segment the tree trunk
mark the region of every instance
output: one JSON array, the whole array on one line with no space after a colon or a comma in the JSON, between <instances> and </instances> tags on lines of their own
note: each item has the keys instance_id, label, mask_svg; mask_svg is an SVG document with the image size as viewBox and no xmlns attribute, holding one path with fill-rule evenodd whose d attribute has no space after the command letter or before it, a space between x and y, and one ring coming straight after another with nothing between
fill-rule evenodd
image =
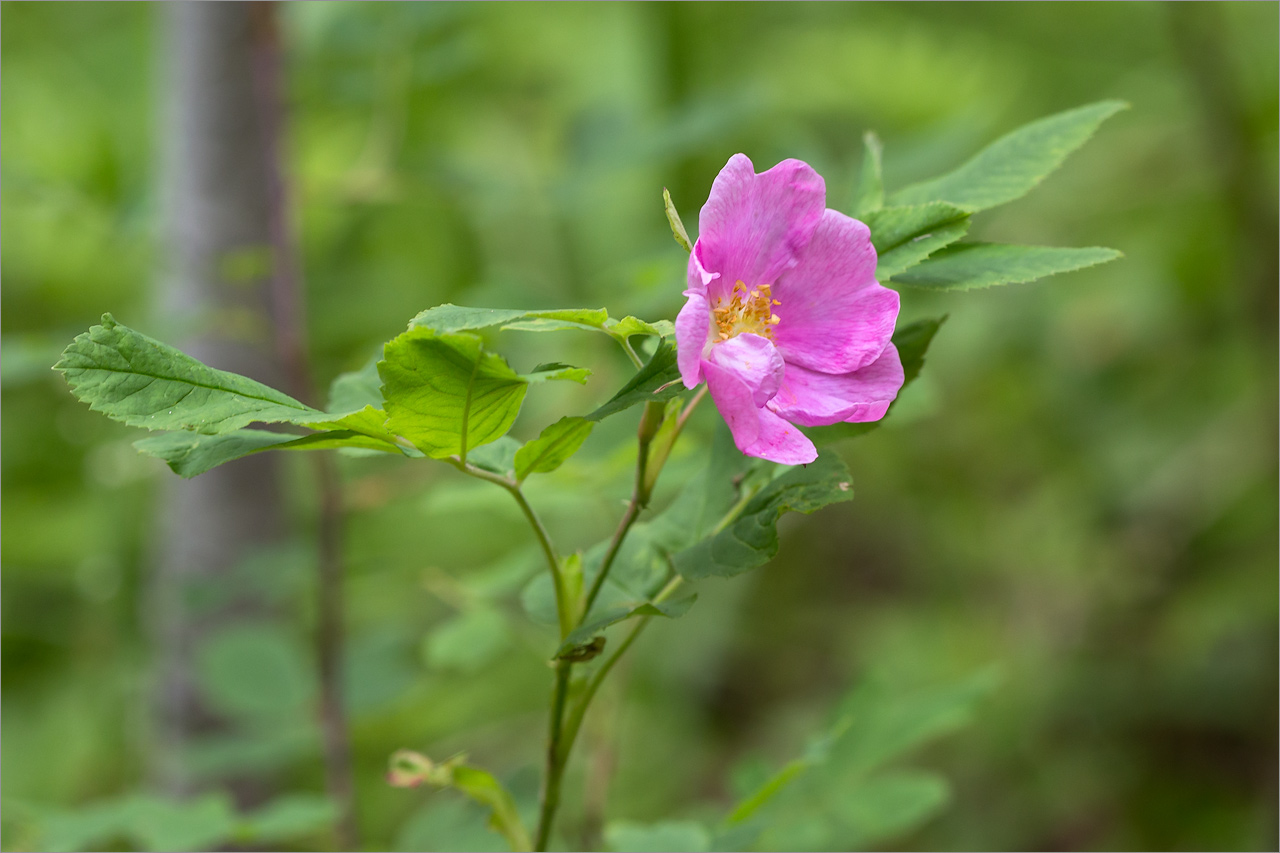
<instances>
[{"instance_id":1,"label":"tree trunk","mask_svg":"<svg viewBox=\"0 0 1280 853\"><path fill-rule=\"evenodd\" d=\"M254 95L250 3L186 2L165 6L169 27L164 79L166 89L163 176L167 260L160 303L176 344L202 362L280 387L286 377L274 338L271 305L271 242L267 144ZM232 621L267 609L249 590L235 590L233 570L248 554L286 538L277 458L263 453L219 467L192 480L164 479L150 611L159 663L154 695L158 741L153 769L162 787L178 795L198 788L181 756L196 738L226 730L229 723L210 708L194 677L194 657L203 640ZM263 779L224 779L244 806L260 800L269 790ZM221 605L194 610L191 591L196 587L217 587Z\"/></svg>"}]
</instances>

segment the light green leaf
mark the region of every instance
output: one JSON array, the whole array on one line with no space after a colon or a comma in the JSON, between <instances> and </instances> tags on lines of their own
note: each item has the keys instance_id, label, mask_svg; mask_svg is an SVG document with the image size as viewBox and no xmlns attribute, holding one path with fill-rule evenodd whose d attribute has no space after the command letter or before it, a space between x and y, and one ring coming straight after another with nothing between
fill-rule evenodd
<instances>
[{"instance_id":1,"label":"light green leaf","mask_svg":"<svg viewBox=\"0 0 1280 853\"><path fill-rule=\"evenodd\" d=\"M672 601L662 602L634 602L613 606L601 613L589 623L581 626L570 633L557 650L555 657L569 656L574 650L587 644L594 638L603 633L606 628L631 618L639 617L660 616L670 618L678 618L686 614L696 600L696 594ZM599 608L593 608L594 613Z\"/></svg>"},{"instance_id":2,"label":"light green leaf","mask_svg":"<svg viewBox=\"0 0 1280 853\"><path fill-rule=\"evenodd\" d=\"M945 808L950 799L950 787L945 779L934 773L920 771L900 770L880 774L847 791L832 803L841 834L862 849L876 846L918 826Z\"/></svg>"},{"instance_id":3,"label":"light green leaf","mask_svg":"<svg viewBox=\"0 0 1280 853\"><path fill-rule=\"evenodd\" d=\"M436 332L421 326L402 334L386 345L383 360L377 365L383 381L389 430L405 438L433 459L457 455L465 458L467 450L496 440L507 432L517 416L528 386L528 380L514 372L500 356L486 350L477 335Z\"/></svg>"},{"instance_id":4,"label":"light green leaf","mask_svg":"<svg viewBox=\"0 0 1280 853\"><path fill-rule=\"evenodd\" d=\"M626 316L620 320L611 318L605 323L604 330L616 339L623 340L635 335L642 335L662 337L670 337L674 335L674 324L667 320L661 320L650 323L639 319L633 316Z\"/></svg>"},{"instance_id":5,"label":"light green leaf","mask_svg":"<svg viewBox=\"0 0 1280 853\"><path fill-rule=\"evenodd\" d=\"M882 143L874 131L868 131L863 134L864 156L852 215L856 218L866 221L866 215L882 208L884 200L884 191L882 173Z\"/></svg>"},{"instance_id":6,"label":"light green leaf","mask_svg":"<svg viewBox=\"0 0 1280 853\"><path fill-rule=\"evenodd\" d=\"M664 209L674 237L677 243L688 252L692 252L692 243L671 198L669 191L664 187L663 191Z\"/></svg>"},{"instance_id":7,"label":"light green leaf","mask_svg":"<svg viewBox=\"0 0 1280 853\"><path fill-rule=\"evenodd\" d=\"M918 376L925 362L925 355L932 339L948 317L944 316L936 319L916 321L896 330L892 340L898 351L904 371L904 381L895 400L890 406L885 416L878 421L858 423L841 423L828 426L804 429L805 434L820 447L835 440L863 435L877 428L888 418L902 393Z\"/></svg>"},{"instance_id":8,"label":"light green leaf","mask_svg":"<svg viewBox=\"0 0 1280 853\"><path fill-rule=\"evenodd\" d=\"M592 309L526 310L471 308L447 303L422 312L411 320L409 329L424 328L443 333L474 330L497 326L516 329L543 331L578 328L601 330L608 316L606 309Z\"/></svg>"},{"instance_id":9,"label":"light green leaf","mask_svg":"<svg viewBox=\"0 0 1280 853\"><path fill-rule=\"evenodd\" d=\"M895 276L892 282L937 290L965 290L1014 283L1023 283L1059 273L1072 271L1099 264L1121 257L1121 253L1113 249L1096 247L1082 248L1061 248L982 243L963 243L946 248L909 270Z\"/></svg>"},{"instance_id":10,"label":"light green leaf","mask_svg":"<svg viewBox=\"0 0 1280 853\"><path fill-rule=\"evenodd\" d=\"M648 824L626 821L610 821L605 828L605 841L608 848L619 853L658 853L662 851L701 853L711 848L711 836L706 827L695 821L664 821Z\"/></svg>"},{"instance_id":11,"label":"light green leaf","mask_svg":"<svg viewBox=\"0 0 1280 853\"><path fill-rule=\"evenodd\" d=\"M1066 157L1091 137L1103 121L1129 106L1122 101L1108 100L1065 111L1028 124L1000 138L954 171L938 178L910 186L894 194L890 200L894 205L917 204L932 201L945 201L975 211L986 209L1014 200L1026 194L1063 163Z\"/></svg>"},{"instance_id":12,"label":"light green leaf","mask_svg":"<svg viewBox=\"0 0 1280 853\"><path fill-rule=\"evenodd\" d=\"M810 513L828 504L850 500L853 496L850 473L838 456L826 452L810 465L793 468L772 481L748 501L736 519L716 535L676 554L673 559L676 571L689 580L713 576L732 576L767 563L777 552L779 545L776 524L782 514L789 511Z\"/></svg>"},{"instance_id":13,"label":"light green leaf","mask_svg":"<svg viewBox=\"0 0 1280 853\"><path fill-rule=\"evenodd\" d=\"M533 371L522 376L530 383L538 383L548 381L573 381L584 385L592 372L586 368L582 368L558 362L541 364L535 367Z\"/></svg>"},{"instance_id":14,"label":"light green leaf","mask_svg":"<svg viewBox=\"0 0 1280 853\"><path fill-rule=\"evenodd\" d=\"M921 205L881 208L867 215L865 221L871 230L871 237L878 256L876 277L883 282L917 264L932 253L964 236L969 227L969 211L940 201Z\"/></svg>"},{"instance_id":15,"label":"light green leaf","mask_svg":"<svg viewBox=\"0 0 1280 853\"><path fill-rule=\"evenodd\" d=\"M665 337L659 343L652 357L623 387L615 396L596 410L585 416L587 420L597 421L640 403L665 401L682 393L685 389L681 381L677 361L676 349Z\"/></svg>"},{"instance_id":16,"label":"light green leaf","mask_svg":"<svg viewBox=\"0 0 1280 853\"><path fill-rule=\"evenodd\" d=\"M329 431L303 436L252 429L244 429L220 435L204 435L182 431L165 433L134 442L134 447L146 455L164 460L174 472L184 478L191 478L227 462L265 450L310 450L355 448L393 453L404 453L404 449L352 431Z\"/></svg>"},{"instance_id":17,"label":"light green leaf","mask_svg":"<svg viewBox=\"0 0 1280 853\"><path fill-rule=\"evenodd\" d=\"M64 374L74 395L94 409L128 425L157 430L193 430L207 434L227 433L255 422L303 423L324 418L324 414L278 391L243 376L211 368L175 349L118 323L107 313L100 324L74 339L54 368Z\"/></svg>"},{"instance_id":18,"label":"light green leaf","mask_svg":"<svg viewBox=\"0 0 1280 853\"><path fill-rule=\"evenodd\" d=\"M532 473L553 471L577 451L592 431L594 424L581 417L565 417L545 428L539 436L518 450L514 458L516 481L522 481Z\"/></svg>"}]
</instances>

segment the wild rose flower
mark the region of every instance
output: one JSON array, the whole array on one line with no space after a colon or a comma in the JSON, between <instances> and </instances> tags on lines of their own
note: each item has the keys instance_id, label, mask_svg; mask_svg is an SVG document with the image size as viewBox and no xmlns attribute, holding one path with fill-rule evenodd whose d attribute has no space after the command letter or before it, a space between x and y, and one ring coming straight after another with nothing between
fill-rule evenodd
<instances>
[{"instance_id":1,"label":"wild rose flower","mask_svg":"<svg viewBox=\"0 0 1280 853\"><path fill-rule=\"evenodd\" d=\"M736 153L718 175L699 217L699 235L689 259L687 301L676 319L678 363L684 385L692 389L705 379L711 396L743 453L785 464L805 464L817 458L816 447L797 427L873 421L883 417L905 379L900 359L891 339L899 309L899 295L875 281L876 256L867 225L825 206L825 182L808 164L791 158L758 175L746 155Z\"/></svg>"}]
</instances>

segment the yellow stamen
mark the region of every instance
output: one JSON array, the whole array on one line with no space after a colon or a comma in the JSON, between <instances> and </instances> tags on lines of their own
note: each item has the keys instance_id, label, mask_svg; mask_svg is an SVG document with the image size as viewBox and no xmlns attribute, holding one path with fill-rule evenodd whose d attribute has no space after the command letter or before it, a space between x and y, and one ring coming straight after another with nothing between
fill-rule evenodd
<instances>
[{"instance_id":1,"label":"yellow stamen","mask_svg":"<svg viewBox=\"0 0 1280 853\"><path fill-rule=\"evenodd\" d=\"M749 289L742 281L737 281L727 299L722 297L712 311L719 341L724 341L742 333L756 334L772 339L774 326L778 325L781 321L778 315L772 311L772 306L782 305L780 301L772 298L771 285L762 284Z\"/></svg>"}]
</instances>

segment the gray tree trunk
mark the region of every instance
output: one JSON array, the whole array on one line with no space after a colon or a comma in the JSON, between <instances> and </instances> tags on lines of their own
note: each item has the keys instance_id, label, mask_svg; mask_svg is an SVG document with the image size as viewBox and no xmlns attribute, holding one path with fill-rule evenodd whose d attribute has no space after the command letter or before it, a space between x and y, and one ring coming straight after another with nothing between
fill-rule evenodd
<instances>
[{"instance_id":1,"label":"gray tree trunk","mask_svg":"<svg viewBox=\"0 0 1280 853\"><path fill-rule=\"evenodd\" d=\"M166 268L160 303L174 342L183 350L210 365L243 374L277 387L284 386L285 372L274 340L271 291L271 202L268 183L269 145L255 101L250 3L183 2L166 6L168 29L163 83L165 90L163 186L166 234ZM211 709L194 678L194 655L206 637L236 618L265 610L248 590L236 590L232 569L252 552L286 538L277 458L263 453L219 467L192 480L165 478L149 609L158 662L153 696L157 742L153 767L157 781L168 791L183 795L199 787L181 757L197 738L226 730L229 723ZM223 779L246 806L268 793L262 779ZM221 605L193 610L191 588L217 586Z\"/></svg>"}]
</instances>

